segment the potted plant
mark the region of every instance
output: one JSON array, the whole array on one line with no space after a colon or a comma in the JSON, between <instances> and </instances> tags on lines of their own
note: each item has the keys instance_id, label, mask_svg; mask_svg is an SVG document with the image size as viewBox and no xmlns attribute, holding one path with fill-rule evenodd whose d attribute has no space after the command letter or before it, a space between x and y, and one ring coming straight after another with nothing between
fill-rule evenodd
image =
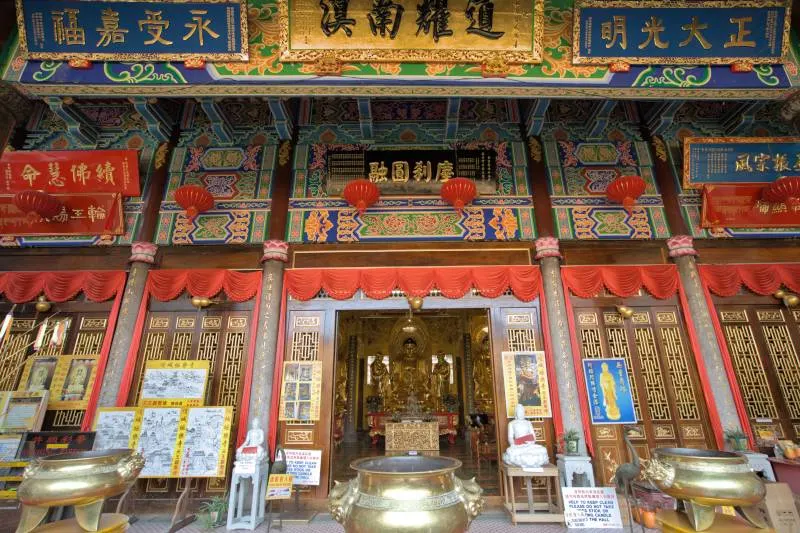
<instances>
[{"instance_id":1,"label":"potted plant","mask_svg":"<svg viewBox=\"0 0 800 533\"><path fill-rule=\"evenodd\" d=\"M559 444L561 449L565 455L579 455L578 446L580 439L578 431L574 429L570 429L561 435Z\"/></svg>"},{"instance_id":2,"label":"potted plant","mask_svg":"<svg viewBox=\"0 0 800 533\"><path fill-rule=\"evenodd\" d=\"M227 496L215 496L200 505L200 512L199 517L205 529L212 529L224 525L227 517L228 503L228 497Z\"/></svg>"},{"instance_id":3,"label":"potted plant","mask_svg":"<svg viewBox=\"0 0 800 533\"><path fill-rule=\"evenodd\" d=\"M724 432L725 439L729 441L734 451L740 452L747 451L749 447L748 439L746 434L739 429L729 429Z\"/></svg>"}]
</instances>

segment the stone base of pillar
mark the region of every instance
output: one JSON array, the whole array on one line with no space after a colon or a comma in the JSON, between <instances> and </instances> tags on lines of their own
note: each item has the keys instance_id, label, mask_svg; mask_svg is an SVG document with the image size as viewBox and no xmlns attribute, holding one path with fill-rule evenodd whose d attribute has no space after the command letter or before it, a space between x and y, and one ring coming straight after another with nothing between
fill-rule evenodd
<instances>
[{"instance_id":1,"label":"stone base of pillar","mask_svg":"<svg viewBox=\"0 0 800 533\"><path fill-rule=\"evenodd\" d=\"M566 487L595 487L595 482L591 457L585 456L570 456L559 454L557 456L557 465L559 472L561 484Z\"/></svg>"}]
</instances>

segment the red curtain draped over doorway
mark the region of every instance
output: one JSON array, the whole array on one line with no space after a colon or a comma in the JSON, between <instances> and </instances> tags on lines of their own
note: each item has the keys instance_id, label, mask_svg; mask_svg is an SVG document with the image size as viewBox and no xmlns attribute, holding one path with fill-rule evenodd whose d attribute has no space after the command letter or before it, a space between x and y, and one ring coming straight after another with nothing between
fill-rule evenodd
<instances>
[{"instance_id":1,"label":"red curtain draped over doorway","mask_svg":"<svg viewBox=\"0 0 800 533\"><path fill-rule=\"evenodd\" d=\"M285 280L288 294L300 301L309 300L323 290L332 298L339 300L349 299L360 289L371 299L383 299L389 297L394 290L402 290L408 296L427 297L433 289L438 289L445 297L454 299L463 297L471 289L477 289L483 297L494 298L509 290L520 300L528 303L537 297L541 280L538 268L530 266L487 266L483 267L403 268L362 268L309 269L287 270Z\"/></svg>"},{"instance_id":2,"label":"red curtain draped over doorway","mask_svg":"<svg viewBox=\"0 0 800 533\"><path fill-rule=\"evenodd\" d=\"M623 298L636 296L643 288L656 299L666 299L678 294L683 312L686 318L687 332L698 370L711 424L718 446L723 446L724 438L718 411L717 411L706 368L701 353L697 335L683 288L679 281L678 271L676 265L615 265L613 266L566 266L561 269L563 283L566 289L581 298L591 298L600 294L604 288L616 296ZM580 382L579 387L582 411L584 418L585 439L592 455L593 448L589 426L589 406L581 357L580 344L578 340L572 303L567 294L566 302L575 369Z\"/></svg>"},{"instance_id":3,"label":"red curtain draped over doorway","mask_svg":"<svg viewBox=\"0 0 800 533\"><path fill-rule=\"evenodd\" d=\"M125 406L131 387L147 313L148 303L150 295L161 301L174 300L185 292L191 297L195 296L211 298L223 292L231 301L242 302L255 298L251 323L249 344L244 379L242 383L242 395L240 415L237 437L237 446L243 441L246 433L249 410L250 391L252 380L253 364L261 291L262 271L243 272L219 269L203 269L193 270L177 269L175 270L155 270L149 272L145 287L145 293L138 312L134 335L131 344L117 399L117 406Z\"/></svg>"}]
</instances>

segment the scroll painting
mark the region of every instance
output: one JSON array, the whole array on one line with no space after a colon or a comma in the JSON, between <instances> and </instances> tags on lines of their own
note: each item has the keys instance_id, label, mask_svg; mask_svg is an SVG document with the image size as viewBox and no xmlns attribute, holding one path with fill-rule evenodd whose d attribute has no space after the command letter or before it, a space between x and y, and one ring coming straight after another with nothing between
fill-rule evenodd
<instances>
[{"instance_id":1,"label":"scroll painting","mask_svg":"<svg viewBox=\"0 0 800 533\"><path fill-rule=\"evenodd\" d=\"M502 352L502 358L507 415L509 418L513 418L518 404L524 405L526 418L551 417L551 411L550 398L545 355L543 351L533 351L529 352Z\"/></svg>"}]
</instances>

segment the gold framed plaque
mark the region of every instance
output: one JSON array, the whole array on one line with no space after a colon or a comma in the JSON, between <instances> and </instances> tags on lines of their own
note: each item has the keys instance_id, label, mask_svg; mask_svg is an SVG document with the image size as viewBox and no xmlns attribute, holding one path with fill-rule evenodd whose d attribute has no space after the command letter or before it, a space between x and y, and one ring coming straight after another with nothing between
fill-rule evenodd
<instances>
[{"instance_id":1,"label":"gold framed plaque","mask_svg":"<svg viewBox=\"0 0 800 533\"><path fill-rule=\"evenodd\" d=\"M320 419L320 408L322 373L322 361L298 362L284 362L283 376L281 392L279 420L294 423L307 424Z\"/></svg>"},{"instance_id":2,"label":"gold framed plaque","mask_svg":"<svg viewBox=\"0 0 800 533\"><path fill-rule=\"evenodd\" d=\"M551 417L551 408L545 356L544 351L531 351L527 352L502 352L502 358L504 385L506 399L507 417L514 418L517 404L523 404L526 418Z\"/></svg>"},{"instance_id":3,"label":"gold framed plaque","mask_svg":"<svg viewBox=\"0 0 800 533\"><path fill-rule=\"evenodd\" d=\"M59 356L58 362L51 386L50 400L48 404L48 409L86 409L95 383L97 368L97 356L73 356Z\"/></svg>"},{"instance_id":4,"label":"gold framed plaque","mask_svg":"<svg viewBox=\"0 0 800 533\"><path fill-rule=\"evenodd\" d=\"M508 63L540 63L542 59L544 0L526 0L515 2L483 0L467 0L457 3L438 0L388 0L380 3L369 0L279 0L281 57L282 61L315 62L324 59L346 62L393 62L480 63L499 59Z\"/></svg>"}]
</instances>

